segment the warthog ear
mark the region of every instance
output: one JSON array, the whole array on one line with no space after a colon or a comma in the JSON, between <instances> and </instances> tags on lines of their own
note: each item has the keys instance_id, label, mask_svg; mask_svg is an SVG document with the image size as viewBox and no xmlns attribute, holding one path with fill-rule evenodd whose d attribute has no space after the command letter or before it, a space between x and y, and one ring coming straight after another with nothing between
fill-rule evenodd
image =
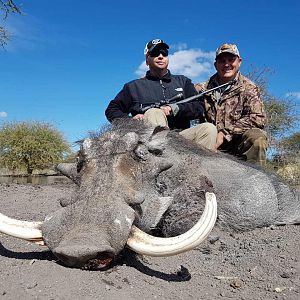
<instances>
[{"instance_id":1,"label":"warthog ear","mask_svg":"<svg viewBox=\"0 0 300 300\"><path fill-rule=\"evenodd\" d=\"M156 126L153 131L152 134L152 135L156 135L158 133L163 132L167 132L167 133L169 132L169 128L165 126Z\"/></svg>"},{"instance_id":2,"label":"warthog ear","mask_svg":"<svg viewBox=\"0 0 300 300\"><path fill-rule=\"evenodd\" d=\"M148 151L156 154L161 154L165 148L165 145L167 140L166 138L169 132L169 130L167 127L157 126L154 130L152 134L151 138L148 144Z\"/></svg>"}]
</instances>

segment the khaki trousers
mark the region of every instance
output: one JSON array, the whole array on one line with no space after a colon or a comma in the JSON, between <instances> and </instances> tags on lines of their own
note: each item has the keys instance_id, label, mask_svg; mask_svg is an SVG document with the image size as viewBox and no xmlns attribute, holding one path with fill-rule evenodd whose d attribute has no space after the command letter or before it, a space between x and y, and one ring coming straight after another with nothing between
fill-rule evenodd
<instances>
[{"instance_id":1,"label":"khaki trousers","mask_svg":"<svg viewBox=\"0 0 300 300\"><path fill-rule=\"evenodd\" d=\"M211 123L202 123L192 127L184 130L179 133L181 135L186 138L186 139L191 140L200 145L208 149L213 150L215 149L217 134L217 130L216 126Z\"/></svg>"},{"instance_id":2,"label":"khaki trousers","mask_svg":"<svg viewBox=\"0 0 300 300\"><path fill-rule=\"evenodd\" d=\"M152 109L148 109L144 114L144 122L146 122L148 124L156 126L168 127L168 121L166 116L163 112L163 111L158 108L150 108Z\"/></svg>"},{"instance_id":3,"label":"khaki trousers","mask_svg":"<svg viewBox=\"0 0 300 300\"><path fill-rule=\"evenodd\" d=\"M184 130L178 133L187 139L191 140L200 145L211 150L214 149L216 143L217 131L216 127L210 123L203 123ZM158 108L151 108L145 112L144 117L144 122L152 125L168 127L168 123L167 118L163 112L163 111Z\"/></svg>"},{"instance_id":4,"label":"khaki trousers","mask_svg":"<svg viewBox=\"0 0 300 300\"><path fill-rule=\"evenodd\" d=\"M256 128L246 130L243 134L234 135L232 141L225 143L221 145L220 149L237 156L242 158L247 161L258 164L258 165L265 166L266 162L266 153L268 144L266 131Z\"/></svg>"}]
</instances>

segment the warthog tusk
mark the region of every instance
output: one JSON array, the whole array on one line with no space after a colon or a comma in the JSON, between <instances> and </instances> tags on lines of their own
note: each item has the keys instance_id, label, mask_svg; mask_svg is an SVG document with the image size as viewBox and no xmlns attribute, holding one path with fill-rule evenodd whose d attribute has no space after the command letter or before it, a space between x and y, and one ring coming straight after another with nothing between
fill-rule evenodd
<instances>
[{"instance_id":1,"label":"warthog tusk","mask_svg":"<svg viewBox=\"0 0 300 300\"><path fill-rule=\"evenodd\" d=\"M10 218L0 213L0 232L11 236L29 241L40 245L44 245L41 228L42 222L34 222L22 221Z\"/></svg>"},{"instance_id":2,"label":"warthog tusk","mask_svg":"<svg viewBox=\"0 0 300 300\"><path fill-rule=\"evenodd\" d=\"M216 221L217 215L217 203L215 194L211 193L206 193L206 203L204 211L199 221L188 231L178 236L167 238L155 237L148 234L133 226L131 233L127 241L128 247L140 254L151 256L169 256L179 254L194 248L203 242L212 230Z\"/></svg>"}]
</instances>

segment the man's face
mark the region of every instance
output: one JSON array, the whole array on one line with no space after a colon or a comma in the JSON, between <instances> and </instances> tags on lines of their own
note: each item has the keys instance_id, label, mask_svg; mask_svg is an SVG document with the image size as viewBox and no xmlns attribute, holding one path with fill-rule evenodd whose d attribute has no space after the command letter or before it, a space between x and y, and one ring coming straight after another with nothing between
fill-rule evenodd
<instances>
[{"instance_id":1,"label":"man's face","mask_svg":"<svg viewBox=\"0 0 300 300\"><path fill-rule=\"evenodd\" d=\"M166 49L156 47L154 50L147 54L146 59L146 64L149 66L150 70L158 71L162 72L161 71L167 70L169 62L168 54L168 50Z\"/></svg>"},{"instance_id":2,"label":"man's face","mask_svg":"<svg viewBox=\"0 0 300 300\"><path fill-rule=\"evenodd\" d=\"M237 56L230 53L222 53L216 58L215 67L217 71L219 81L222 84L234 79L239 71L242 60L241 58Z\"/></svg>"}]
</instances>

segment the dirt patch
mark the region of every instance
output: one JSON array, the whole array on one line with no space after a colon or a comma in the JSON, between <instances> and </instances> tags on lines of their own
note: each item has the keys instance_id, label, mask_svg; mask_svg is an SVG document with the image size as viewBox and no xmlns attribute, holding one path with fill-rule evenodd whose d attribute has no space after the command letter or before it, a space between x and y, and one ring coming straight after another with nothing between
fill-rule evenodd
<instances>
[{"instance_id":1,"label":"dirt patch","mask_svg":"<svg viewBox=\"0 0 300 300\"><path fill-rule=\"evenodd\" d=\"M59 264L51 253L45 248L4 235L0 233L0 298L7 299L246 299L281 299L296 300L300 299L300 239L299 226L284 226L258 229L253 231L239 234L226 234L213 231L208 241L199 248L177 256L166 258L156 258L136 256L128 251L121 256L112 268L106 271L87 271L68 268ZM0 197L1 213L18 219L35 220L43 220L45 216L59 208L59 198L70 196L74 187L70 184L64 185L59 184L42 186L32 185L0 184Z\"/></svg>"}]
</instances>

